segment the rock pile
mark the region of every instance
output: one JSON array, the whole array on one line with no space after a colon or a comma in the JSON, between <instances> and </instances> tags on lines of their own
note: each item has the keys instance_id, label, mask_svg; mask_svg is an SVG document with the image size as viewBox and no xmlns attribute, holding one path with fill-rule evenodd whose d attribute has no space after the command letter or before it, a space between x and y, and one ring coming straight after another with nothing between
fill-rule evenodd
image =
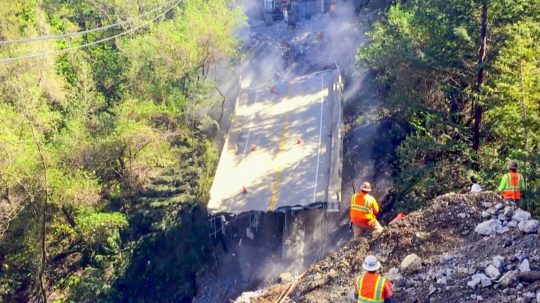
<instances>
[{"instance_id":1,"label":"rock pile","mask_svg":"<svg viewBox=\"0 0 540 303\"><path fill-rule=\"evenodd\" d=\"M450 194L437 198L426 208L410 214L404 219L392 226L377 238L351 243L311 268L295 290L290 302L349 302L347 296L351 290L354 277L361 273L361 261L368 254L375 254L383 264L382 273L394 283L395 302L507 302L540 303L540 242L538 233L540 222L532 218L531 214L503 201L496 194L484 192L464 195ZM330 277L329 271L340 273Z\"/></svg>"},{"instance_id":2,"label":"rock pile","mask_svg":"<svg viewBox=\"0 0 540 303\"><path fill-rule=\"evenodd\" d=\"M482 221L476 224L474 228L475 233L468 238L458 247L439 256L438 261L425 271L417 271L414 275L405 268L392 268L387 275L394 283L396 294L402 302L456 302L460 301L467 302L475 301L540 303L540 261L539 250L540 246L539 235L540 221L531 218L531 214L508 203L507 202L482 202L479 210ZM431 263L434 256L425 256L425 263ZM403 258L403 263L407 263L411 256Z\"/></svg>"}]
</instances>

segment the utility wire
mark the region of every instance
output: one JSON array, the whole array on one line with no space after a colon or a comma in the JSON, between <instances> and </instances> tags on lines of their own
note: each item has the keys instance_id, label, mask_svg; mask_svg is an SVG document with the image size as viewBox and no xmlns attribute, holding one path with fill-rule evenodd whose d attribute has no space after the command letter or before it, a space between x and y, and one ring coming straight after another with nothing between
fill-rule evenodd
<instances>
[{"instance_id":1,"label":"utility wire","mask_svg":"<svg viewBox=\"0 0 540 303\"><path fill-rule=\"evenodd\" d=\"M55 35L45 36L15 40L0 40L0 45L5 45L27 43L64 38L96 32L118 27L122 25L130 23L134 21L145 17L161 9L167 5L173 2L175 0L168 0L151 10L145 13L125 20L118 23L87 30L67 33Z\"/></svg>"},{"instance_id":2,"label":"utility wire","mask_svg":"<svg viewBox=\"0 0 540 303\"><path fill-rule=\"evenodd\" d=\"M64 49L46 52L40 53L24 56L0 59L0 63L10 62L22 60L57 54L80 49L91 46L96 45L103 42L109 41L114 39L136 31L150 24L165 15L177 6L182 0L179 0L176 2L164 12L152 19L138 26L133 28L110 37L109 37L89 43Z\"/></svg>"}]
</instances>

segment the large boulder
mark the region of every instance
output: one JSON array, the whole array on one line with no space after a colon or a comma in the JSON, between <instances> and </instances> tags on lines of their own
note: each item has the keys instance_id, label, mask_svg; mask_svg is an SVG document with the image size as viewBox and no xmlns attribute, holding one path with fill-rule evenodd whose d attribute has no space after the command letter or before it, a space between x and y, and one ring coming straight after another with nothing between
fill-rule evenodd
<instances>
[{"instance_id":1,"label":"large boulder","mask_svg":"<svg viewBox=\"0 0 540 303\"><path fill-rule=\"evenodd\" d=\"M504 257L497 255L492 258L493 264L498 270L502 270L504 265Z\"/></svg>"},{"instance_id":2,"label":"large boulder","mask_svg":"<svg viewBox=\"0 0 540 303\"><path fill-rule=\"evenodd\" d=\"M520 265L519 266L519 271L523 273L523 272L527 272L531 271L530 269L530 265L528 259L524 259Z\"/></svg>"},{"instance_id":3,"label":"large boulder","mask_svg":"<svg viewBox=\"0 0 540 303\"><path fill-rule=\"evenodd\" d=\"M481 203L483 207L487 209L488 208L492 207L493 205L492 203L488 202L483 202Z\"/></svg>"},{"instance_id":4,"label":"large boulder","mask_svg":"<svg viewBox=\"0 0 540 303\"><path fill-rule=\"evenodd\" d=\"M477 285L481 284L482 287L488 287L492 285L492 283L491 281L485 274L481 273L477 273L472 276L471 279L467 284L470 288L474 289Z\"/></svg>"},{"instance_id":5,"label":"large boulder","mask_svg":"<svg viewBox=\"0 0 540 303\"><path fill-rule=\"evenodd\" d=\"M395 282L400 281L403 277L399 271L399 269L395 267L394 267L390 269L386 275L386 278L393 282Z\"/></svg>"},{"instance_id":6,"label":"large boulder","mask_svg":"<svg viewBox=\"0 0 540 303\"><path fill-rule=\"evenodd\" d=\"M475 229L475 232L481 235L489 236L494 235L496 234L498 226L499 226L499 221L494 219L490 219L492 220L485 221L477 225Z\"/></svg>"},{"instance_id":7,"label":"large boulder","mask_svg":"<svg viewBox=\"0 0 540 303\"><path fill-rule=\"evenodd\" d=\"M519 209L517 210L516 210L512 217L512 219L519 221L526 221L530 219L531 218L531 214L529 212Z\"/></svg>"},{"instance_id":8,"label":"large boulder","mask_svg":"<svg viewBox=\"0 0 540 303\"><path fill-rule=\"evenodd\" d=\"M406 256L401 263L400 268L401 272L405 274L410 273L418 272L422 267L422 263L421 259L418 255L414 254L409 254L411 255Z\"/></svg>"},{"instance_id":9,"label":"large boulder","mask_svg":"<svg viewBox=\"0 0 540 303\"><path fill-rule=\"evenodd\" d=\"M513 208L509 206L506 206L503 213L504 216L509 217L513 216L514 212Z\"/></svg>"},{"instance_id":10,"label":"large boulder","mask_svg":"<svg viewBox=\"0 0 540 303\"><path fill-rule=\"evenodd\" d=\"M498 227L497 225L496 233L499 234L503 234L509 231L510 229L509 227L500 225Z\"/></svg>"},{"instance_id":11,"label":"large boulder","mask_svg":"<svg viewBox=\"0 0 540 303\"><path fill-rule=\"evenodd\" d=\"M518 271L510 271L506 273L498 280L498 282L499 284L505 287L507 287L509 286L516 281L516 277L518 273Z\"/></svg>"},{"instance_id":12,"label":"large boulder","mask_svg":"<svg viewBox=\"0 0 540 303\"><path fill-rule=\"evenodd\" d=\"M537 233L540 227L540 221L538 220L525 220L527 221L523 221L519 222L518 226L519 230L520 230L526 233Z\"/></svg>"},{"instance_id":13,"label":"large boulder","mask_svg":"<svg viewBox=\"0 0 540 303\"><path fill-rule=\"evenodd\" d=\"M501 273L500 272L494 265L490 264L485 270L486 275L490 278L493 279L495 279L499 277Z\"/></svg>"}]
</instances>

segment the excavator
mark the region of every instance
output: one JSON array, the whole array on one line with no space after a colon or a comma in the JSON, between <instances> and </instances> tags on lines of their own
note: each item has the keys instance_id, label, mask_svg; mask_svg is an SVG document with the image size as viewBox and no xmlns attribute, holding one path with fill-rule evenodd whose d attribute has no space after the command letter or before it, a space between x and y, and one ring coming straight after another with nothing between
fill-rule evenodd
<instances>
[{"instance_id":1,"label":"excavator","mask_svg":"<svg viewBox=\"0 0 540 303\"><path fill-rule=\"evenodd\" d=\"M267 25L271 25L275 20L284 20L288 25L293 26L301 19L309 18L318 13L322 13L328 11L331 5L331 0L261 0L264 2L263 11L263 19Z\"/></svg>"}]
</instances>

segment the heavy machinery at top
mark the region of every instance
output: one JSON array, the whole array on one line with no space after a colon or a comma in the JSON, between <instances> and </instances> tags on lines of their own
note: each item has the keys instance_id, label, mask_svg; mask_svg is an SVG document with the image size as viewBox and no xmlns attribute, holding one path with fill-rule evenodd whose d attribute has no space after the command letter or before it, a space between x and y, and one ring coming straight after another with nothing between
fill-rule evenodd
<instances>
[{"instance_id":1,"label":"heavy machinery at top","mask_svg":"<svg viewBox=\"0 0 540 303\"><path fill-rule=\"evenodd\" d=\"M283 20L293 27L299 20L309 18L318 13L323 13L329 10L332 4L332 0L263 0L263 17L266 23L270 24L275 20Z\"/></svg>"}]
</instances>

